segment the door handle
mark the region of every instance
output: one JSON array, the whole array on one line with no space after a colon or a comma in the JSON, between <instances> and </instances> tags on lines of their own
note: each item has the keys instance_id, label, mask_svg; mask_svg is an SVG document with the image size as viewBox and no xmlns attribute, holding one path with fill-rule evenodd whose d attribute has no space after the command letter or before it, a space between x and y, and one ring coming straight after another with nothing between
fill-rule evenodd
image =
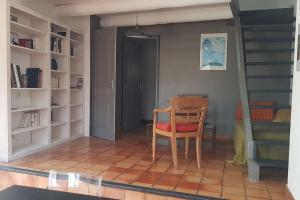
<instances>
[{"instance_id":1,"label":"door handle","mask_svg":"<svg viewBox=\"0 0 300 200\"><path fill-rule=\"evenodd\" d=\"M112 90L114 90L114 80L112 80L111 83Z\"/></svg>"}]
</instances>

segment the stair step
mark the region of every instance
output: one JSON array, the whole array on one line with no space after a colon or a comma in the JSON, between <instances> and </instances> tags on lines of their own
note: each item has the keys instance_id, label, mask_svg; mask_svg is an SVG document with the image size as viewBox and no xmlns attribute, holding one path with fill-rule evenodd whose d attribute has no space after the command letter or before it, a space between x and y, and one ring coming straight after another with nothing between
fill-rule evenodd
<instances>
[{"instance_id":1,"label":"stair step","mask_svg":"<svg viewBox=\"0 0 300 200\"><path fill-rule=\"evenodd\" d=\"M285 169L288 168L288 161L280 160L274 160L258 159L254 159L259 166L264 167L272 167Z\"/></svg>"},{"instance_id":2,"label":"stair step","mask_svg":"<svg viewBox=\"0 0 300 200\"><path fill-rule=\"evenodd\" d=\"M277 25L246 25L242 26L242 31L247 32L282 32L293 32L295 31L295 27L293 25L289 24L279 24Z\"/></svg>"},{"instance_id":3,"label":"stair step","mask_svg":"<svg viewBox=\"0 0 300 200\"><path fill-rule=\"evenodd\" d=\"M256 21L252 21L254 20L252 19L256 17L244 17L245 18L241 18L241 24L244 25L268 25L273 24L271 25L284 24L290 24L294 23L296 18L295 17L281 18L274 17L272 18L267 18L263 19L255 18L258 20Z\"/></svg>"},{"instance_id":4,"label":"stair step","mask_svg":"<svg viewBox=\"0 0 300 200\"><path fill-rule=\"evenodd\" d=\"M290 123L286 122L275 122L269 121L265 122L261 121L251 121L251 125L256 127L259 126L273 126L271 127L275 126L288 127L290 127Z\"/></svg>"},{"instance_id":5,"label":"stair step","mask_svg":"<svg viewBox=\"0 0 300 200\"><path fill-rule=\"evenodd\" d=\"M268 9L260 10L242 11L238 14L240 14L241 24L244 25L255 25L274 24L280 24L293 23L295 20L294 13L294 9L292 8L286 8L282 9Z\"/></svg>"},{"instance_id":6,"label":"stair step","mask_svg":"<svg viewBox=\"0 0 300 200\"><path fill-rule=\"evenodd\" d=\"M277 53L275 54L282 53L293 53L294 51L294 49L248 49L250 50L245 50L246 53L257 54L259 53L264 54L273 54Z\"/></svg>"},{"instance_id":7,"label":"stair step","mask_svg":"<svg viewBox=\"0 0 300 200\"><path fill-rule=\"evenodd\" d=\"M291 90L247 90L249 94L250 93L290 93L293 91Z\"/></svg>"},{"instance_id":8,"label":"stair step","mask_svg":"<svg viewBox=\"0 0 300 200\"><path fill-rule=\"evenodd\" d=\"M244 38L244 42L292 42L296 39L293 37L275 37L277 38L260 37L254 38L255 37L251 38Z\"/></svg>"},{"instance_id":9,"label":"stair step","mask_svg":"<svg viewBox=\"0 0 300 200\"><path fill-rule=\"evenodd\" d=\"M250 66L253 65L251 66L257 65L255 66L262 65L291 65L294 63L291 61L275 61L277 62L273 61L275 62L246 62L246 66Z\"/></svg>"},{"instance_id":10,"label":"stair step","mask_svg":"<svg viewBox=\"0 0 300 200\"><path fill-rule=\"evenodd\" d=\"M267 108L282 109L288 109L292 107L289 105L276 105L272 106L258 105L249 105L249 108Z\"/></svg>"},{"instance_id":11,"label":"stair step","mask_svg":"<svg viewBox=\"0 0 300 200\"><path fill-rule=\"evenodd\" d=\"M271 140L254 140L253 142L257 145L282 145L284 146L289 145L289 141L285 141Z\"/></svg>"},{"instance_id":12,"label":"stair step","mask_svg":"<svg viewBox=\"0 0 300 200\"><path fill-rule=\"evenodd\" d=\"M282 79L289 79L293 78L293 75L247 75L246 78L251 79L279 79L277 78Z\"/></svg>"}]
</instances>

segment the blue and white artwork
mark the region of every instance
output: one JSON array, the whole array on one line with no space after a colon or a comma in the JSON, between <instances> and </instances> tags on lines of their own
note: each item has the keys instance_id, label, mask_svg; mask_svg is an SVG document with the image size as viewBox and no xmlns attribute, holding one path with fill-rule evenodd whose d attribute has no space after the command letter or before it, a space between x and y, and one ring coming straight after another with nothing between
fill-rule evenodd
<instances>
[{"instance_id":1,"label":"blue and white artwork","mask_svg":"<svg viewBox=\"0 0 300 200\"><path fill-rule=\"evenodd\" d=\"M226 70L227 58L227 33L217 33L213 34L201 34L201 39L200 58L200 70Z\"/></svg>"}]
</instances>

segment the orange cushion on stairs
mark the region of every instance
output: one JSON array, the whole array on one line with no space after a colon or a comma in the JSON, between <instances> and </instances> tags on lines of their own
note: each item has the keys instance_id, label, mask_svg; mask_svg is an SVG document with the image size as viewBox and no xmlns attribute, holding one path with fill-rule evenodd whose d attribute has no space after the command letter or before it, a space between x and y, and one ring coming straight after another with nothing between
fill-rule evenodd
<instances>
[{"instance_id":1,"label":"orange cushion on stairs","mask_svg":"<svg viewBox=\"0 0 300 200\"><path fill-rule=\"evenodd\" d=\"M274 117L275 112L273 107L275 104L275 102L263 102L251 101L248 103L252 106L270 106L270 108L251 108L250 111L251 119L257 121L272 121ZM236 114L236 119L238 120L242 120L243 118L243 113L241 103L239 103Z\"/></svg>"},{"instance_id":2,"label":"orange cushion on stairs","mask_svg":"<svg viewBox=\"0 0 300 200\"><path fill-rule=\"evenodd\" d=\"M199 124L191 123L179 123L177 124L176 125L176 131L179 132L192 132L197 131L198 125ZM171 130L171 124L166 122L158 122L156 125L156 126L158 129L170 132Z\"/></svg>"}]
</instances>

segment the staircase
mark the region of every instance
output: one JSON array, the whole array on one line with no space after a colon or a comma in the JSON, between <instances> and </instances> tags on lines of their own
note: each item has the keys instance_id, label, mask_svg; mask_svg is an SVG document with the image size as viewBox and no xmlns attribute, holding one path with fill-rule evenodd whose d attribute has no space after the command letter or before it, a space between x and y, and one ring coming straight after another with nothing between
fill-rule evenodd
<instances>
[{"instance_id":1,"label":"staircase","mask_svg":"<svg viewBox=\"0 0 300 200\"><path fill-rule=\"evenodd\" d=\"M289 8L285 9L260 10L252 11L245 11L239 12L244 60L244 72L247 94L244 100L248 100L244 105L248 106L250 101L276 101L276 109L286 108L290 108L292 81L293 76L292 64L294 48L293 50L294 37L293 34L295 29L294 24L295 20L294 13L294 8ZM285 132L289 133L290 123L278 122L261 122L251 120L249 131L253 137L247 140L248 152L248 159L253 160L251 165L248 161L249 174L249 178L253 180L259 180L259 171L260 167L264 167L287 168L289 162L280 160L270 160L262 159L258 156L257 149L259 145L289 146L289 141L267 140L255 139L254 135L259 134L257 130L263 129L267 131L280 133ZM249 108L268 108L271 106L249 106Z\"/></svg>"}]
</instances>

